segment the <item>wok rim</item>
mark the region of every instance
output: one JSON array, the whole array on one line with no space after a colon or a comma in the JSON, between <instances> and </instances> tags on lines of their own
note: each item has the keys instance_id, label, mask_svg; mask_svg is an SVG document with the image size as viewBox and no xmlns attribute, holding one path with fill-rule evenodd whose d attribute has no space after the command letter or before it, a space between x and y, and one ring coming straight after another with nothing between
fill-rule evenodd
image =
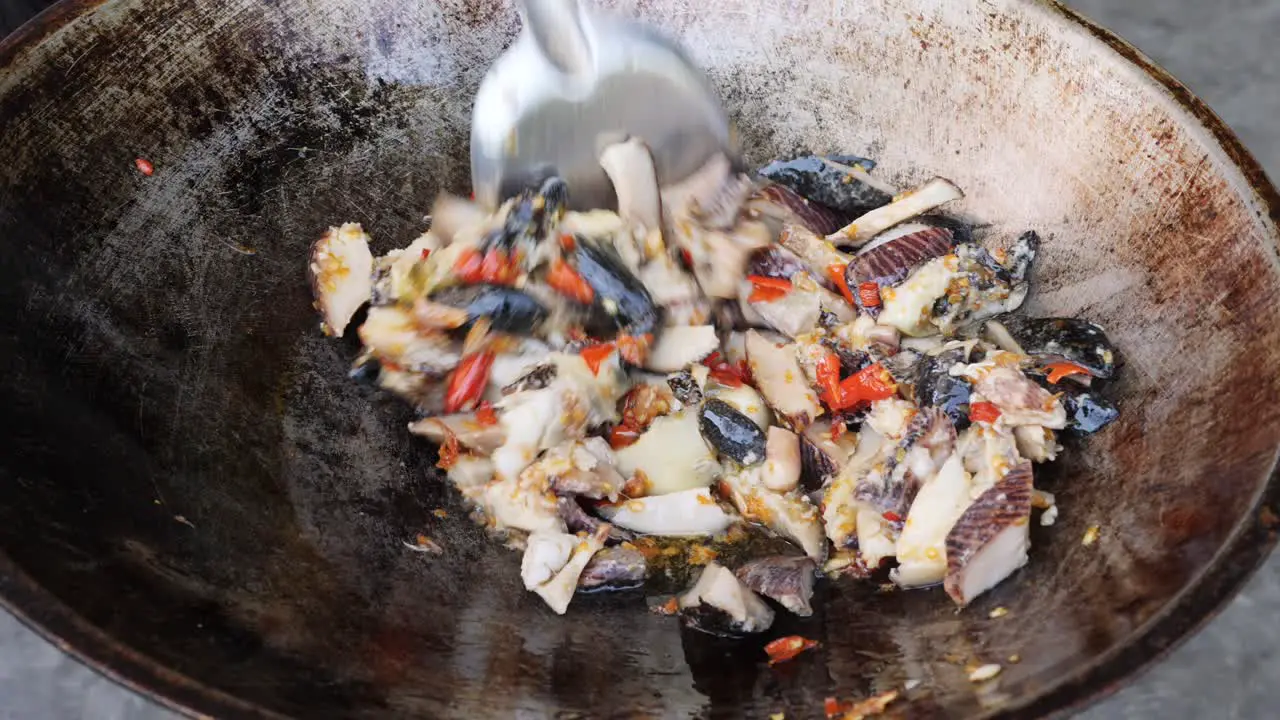
<instances>
[{"instance_id":1,"label":"wok rim","mask_svg":"<svg viewBox=\"0 0 1280 720\"><path fill-rule=\"evenodd\" d=\"M1125 641L1042 692L980 716L994 720L1016 720L1067 716L1110 696L1145 673L1215 619L1269 557L1277 542L1280 525L1280 448L1266 481L1215 557L1159 613L1134 631ZM189 717L283 718L288 717L203 684L116 640L80 616L18 567L7 554L0 550L0 606L52 645L87 667L160 706ZM1166 70L1127 41L1057 0L1018 0L1057 14L1116 54L1117 61L1131 64L1165 90L1219 146L1266 210L1271 240L1280 248L1280 195L1254 156L1216 113ZM33 17L0 42L0 68L8 65L21 54L109 0L61 0Z\"/></svg>"}]
</instances>

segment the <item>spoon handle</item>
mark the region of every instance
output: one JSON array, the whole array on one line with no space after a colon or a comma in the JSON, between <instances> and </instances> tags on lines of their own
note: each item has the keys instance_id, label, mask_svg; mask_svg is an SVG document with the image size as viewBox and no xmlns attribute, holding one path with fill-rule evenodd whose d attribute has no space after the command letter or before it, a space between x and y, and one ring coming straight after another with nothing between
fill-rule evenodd
<instances>
[{"instance_id":1,"label":"spoon handle","mask_svg":"<svg viewBox=\"0 0 1280 720\"><path fill-rule=\"evenodd\" d=\"M577 0L521 0L524 25L545 57L562 72L570 75L586 72L591 65L591 49L586 32L586 19Z\"/></svg>"}]
</instances>

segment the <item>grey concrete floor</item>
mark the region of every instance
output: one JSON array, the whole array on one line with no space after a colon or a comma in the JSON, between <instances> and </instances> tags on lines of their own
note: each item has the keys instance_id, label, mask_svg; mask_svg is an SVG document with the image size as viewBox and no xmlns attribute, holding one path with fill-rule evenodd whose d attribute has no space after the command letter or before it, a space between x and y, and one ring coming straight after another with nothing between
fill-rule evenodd
<instances>
[{"instance_id":1,"label":"grey concrete floor","mask_svg":"<svg viewBox=\"0 0 1280 720\"><path fill-rule=\"evenodd\" d=\"M1280 178L1280 54L1274 42L1280 35L1280 0L1070 0L1071 4L1133 42L1167 68L1214 108L1237 131L1274 178ZM1272 704L1280 694L1280 657L1275 646L1280 634L1280 557L1274 557L1219 617L1159 666L1113 697L1079 715L1083 720L1193 718L1261 720L1280 716ZM101 720L162 720L175 716L78 664L0 611L0 720Z\"/></svg>"}]
</instances>

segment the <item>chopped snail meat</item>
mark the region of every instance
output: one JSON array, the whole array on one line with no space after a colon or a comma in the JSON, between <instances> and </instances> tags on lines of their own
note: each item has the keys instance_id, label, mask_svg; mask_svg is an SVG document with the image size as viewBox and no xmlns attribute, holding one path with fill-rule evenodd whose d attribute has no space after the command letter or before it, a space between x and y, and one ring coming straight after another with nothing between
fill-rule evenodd
<instances>
[{"instance_id":1,"label":"chopped snail meat","mask_svg":"<svg viewBox=\"0 0 1280 720\"><path fill-rule=\"evenodd\" d=\"M891 445L889 440L874 429L870 423L864 423L859 432L855 451L825 490L823 520L827 536L837 549L855 548L858 543L858 519L860 508L854 497L859 482L880 461Z\"/></svg>"},{"instance_id":2,"label":"chopped snail meat","mask_svg":"<svg viewBox=\"0 0 1280 720\"><path fill-rule=\"evenodd\" d=\"M431 208L431 230L443 246L452 244L459 233L470 230L475 231L492 223L490 216L479 204L457 196L442 192L436 199Z\"/></svg>"},{"instance_id":3,"label":"chopped snail meat","mask_svg":"<svg viewBox=\"0 0 1280 720\"><path fill-rule=\"evenodd\" d=\"M881 291L882 307L877 323L894 327L904 335L916 337L936 333L936 328L930 323L930 314L935 303L946 294L951 284L958 276L958 262L951 255L930 260L920 267L904 282L890 291Z\"/></svg>"},{"instance_id":4,"label":"chopped snail meat","mask_svg":"<svg viewBox=\"0 0 1280 720\"><path fill-rule=\"evenodd\" d=\"M454 369L461 360L461 345L439 330L422 329L411 311L399 306L370 307L365 321L359 328L358 333L367 350L385 365L389 363L413 372L433 374L444 374Z\"/></svg>"},{"instance_id":5,"label":"chopped snail meat","mask_svg":"<svg viewBox=\"0 0 1280 720\"><path fill-rule=\"evenodd\" d=\"M386 255L375 260L374 269L374 281L371 298L372 305L385 305L403 301L409 302L423 294L418 286L419 272L425 259L442 248L443 244L438 236L431 231L421 235L405 248L391 251Z\"/></svg>"},{"instance_id":6,"label":"chopped snail meat","mask_svg":"<svg viewBox=\"0 0 1280 720\"><path fill-rule=\"evenodd\" d=\"M957 368L957 373L971 379L976 393L999 408L1001 420L1007 426L1035 425L1052 429L1062 429L1067 425L1066 411L1059 399L1040 386L1015 367L1000 364L990 365L984 363Z\"/></svg>"},{"instance_id":7,"label":"chopped snail meat","mask_svg":"<svg viewBox=\"0 0 1280 720\"><path fill-rule=\"evenodd\" d=\"M735 571L736 577L751 590L773 600L797 616L808 617L814 613L811 604L816 577L817 564L810 557L772 556L751 560Z\"/></svg>"},{"instance_id":8,"label":"chopped snail meat","mask_svg":"<svg viewBox=\"0 0 1280 720\"><path fill-rule=\"evenodd\" d=\"M1062 447L1056 443L1056 434L1050 429L1033 425L1016 426L1013 430L1019 454L1035 463L1043 463L1055 460Z\"/></svg>"},{"instance_id":9,"label":"chopped snail meat","mask_svg":"<svg viewBox=\"0 0 1280 720\"><path fill-rule=\"evenodd\" d=\"M642 586L647 576L647 561L644 554L633 548L616 546L603 548L594 555L584 569L578 580L578 591L624 590Z\"/></svg>"},{"instance_id":10,"label":"chopped snail meat","mask_svg":"<svg viewBox=\"0 0 1280 720\"><path fill-rule=\"evenodd\" d=\"M921 587L941 582L946 574L947 564L946 540L953 526L972 502L970 495L970 477L959 454L952 454L941 467L937 474L922 486L912 505L903 529L895 545L895 552L899 565L891 572L891 579L901 587Z\"/></svg>"},{"instance_id":11,"label":"chopped snail meat","mask_svg":"<svg viewBox=\"0 0 1280 720\"><path fill-rule=\"evenodd\" d=\"M557 354L550 359L556 368L555 376L544 389L518 391L504 397L497 407L501 411L500 422L506 434L506 442L492 455L500 478L514 478L529 465L541 451L554 446L566 439L585 437L588 428L617 420L616 404L622 389L614 370L602 370L597 376L579 355Z\"/></svg>"},{"instance_id":12,"label":"chopped snail meat","mask_svg":"<svg viewBox=\"0 0 1280 720\"><path fill-rule=\"evenodd\" d=\"M371 297L373 290L373 258L368 245L369 239L359 224L348 223L337 227L331 227L327 233L313 244L311 251L310 272L317 307L323 315L325 332L340 338L353 316Z\"/></svg>"},{"instance_id":13,"label":"chopped snail meat","mask_svg":"<svg viewBox=\"0 0 1280 720\"><path fill-rule=\"evenodd\" d=\"M725 510L705 487L666 494L629 500L617 504L600 506L597 510L605 519L621 527L641 534L674 537L709 536L715 535L729 528L738 518Z\"/></svg>"},{"instance_id":14,"label":"chopped snail meat","mask_svg":"<svg viewBox=\"0 0 1280 720\"><path fill-rule=\"evenodd\" d=\"M918 188L903 193L892 203L869 211L838 231L828 236L828 241L840 245L861 246L876 235L894 226L923 214L941 205L964 197L963 192L952 182L943 178L934 178Z\"/></svg>"},{"instance_id":15,"label":"chopped snail meat","mask_svg":"<svg viewBox=\"0 0 1280 720\"><path fill-rule=\"evenodd\" d=\"M565 567L579 541L578 537L572 534L545 530L531 533L526 540L524 553L521 563L521 576L526 589L531 591L549 581Z\"/></svg>"},{"instance_id":16,"label":"chopped snail meat","mask_svg":"<svg viewBox=\"0 0 1280 720\"><path fill-rule=\"evenodd\" d=\"M446 472L450 481L461 494L471 500L476 501L482 496L484 490L494 478L495 473L493 463L489 458L470 455L461 455Z\"/></svg>"},{"instance_id":17,"label":"chopped snail meat","mask_svg":"<svg viewBox=\"0 0 1280 720\"><path fill-rule=\"evenodd\" d=\"M573 495L596 499L616 500L626 480L615 467L613 452L606 441L596 436L582 441L571 440L551 448L522 472L521 481L528 485L534 484L545 485L559 495Z\"/></svg>"},{"instance_id":18,"label":"chopped snail meat","mask_svg":"<svg viewBox=\"0 0 1280 720\"><path fill-rule=\"evenodd\" d=\"M1032 471L1030 462L1022 462L1013 468L972 503L956 522L947 537L947 570L944 586L948 595L962 607L993 587L1027 562L1028 558L1032 487Z\"/></svg>"},{"instance_id":19,"label":"chopped snail meat","mask_svg":"<svg viewBox=\"0 0 1280 720\"><path fill-rule=\"evenodd\" d=\"M720 345L715 326L703 325L701 326L678 326L665 328L650 352L646 362L646 368L655 372L670 373L678 372L690 365L699 362L718 350Z\"/></svg>"},{"instance_id":20,"label":"chopped snail meat","mask_svg":"<svg viewBox=\"0 0 1280 720\"><path fill-rule=\"evenodd\" d=\"M768 222L783 227L789 225L799 225L814 233L824 236L846 225L850 216L806 199L790 188L779 184L770 184L759 189L751 196L746 204L747 212Z\"/></svg>"},{"instance_id":21,"label":"chopped snail meat","mask_svg":"<svg viewBox=\"0 0 1280 720\"><path fill-rule=\"evenodd\" d=\"M499 477L497 481L491 482L477 492L477 496L472 498L497 530L515 529L528 532L547 531L563 531L565 527L559 513L556 501L545 484L533 485L522 483L520 479L503 479Z\"/></svg>"},{"instance_id":22,"label":"chopped snail meat","mask_svg":"<svg viewBox=\"0 0 1280 720\"><path fill-rule=\"evenodd\" d=\"M819 511L806 497L797 491L779 492L768 489L762 480L760 468L748 468L733 472L726 473L721 481L728 487L732 501L746 520L762 524L782 537L794 542L811 558L820 561L826 556L826 543Z\"/></svg>"},{"instance_id":23,"label":"chopped snail meat","mask_svg":"<svg viewBox=\"0 0 1280 720\"><path fill-rule=\"evenodd\" d=\"M615 451L617 467L620 473L629 478L641 473L648 481L648 495L661 495L710 486L720 471L720 466L699 430L698 415L693 411L684 411L676 414L657 418L635 443Z\"/></svg>"},{"instance_id":24,"label":"chopped snail meat","mask_svg":"<svg viewBox=\"0 0 1280 720\"><path fill-rule=\"evenodd\" d=\"M853 455L857 445L857 433L844 430L836 438L831 421L823 419L816 422L808 428L800 438L801 468L801 485L807 490L817 490L825 486L846 464Z\"/></svg>"},{"instance_id":25,"label":"chopped snail meat","mask_svg":"<svg viewBox=\"0 0 1280 720\"><path fill-rule=\"evenodd\" d=\"M678 602L681 616L686 626L711 634L730 637L766 631L773 623L774 613L767 604L736 577L733 572L712 561L703 570L693 587L679 597Z\"/></svg>"},{"instance_id":26,"label":"chopped snail meat","mask_svg":"<svg viewBox=\"0 0 1280 720\"><path fill-rule=\"evenodd\" d=\"M624 220L636 223L647 229L661 228L662 210L655 167L649 148L640 139L634 138L625 142L609 146L601 153L600 164L612 182L618 202L618 215Z\"/></svg>"},{"instance_id":27,"label":"chopped snail meat","mask_svg":"<svg viewBox=\"0 0 1280 720\"><path fill-rule=\"evenodd\" d=\"M409 431L439 444L445 442L447 435L452 434L461 446L488 456L505 442L505 432L497 422L484 422L474 412L425 418L409 425Z\"/></svg>"},{"instance_id":28,"label":"chopped snail meat","mask_svg":"<svg viewBox=\"0 0 1280 720\"><path fill-rule=\"evenodd\" d=\"M776 492L786 492L795 489L799 483L802 469L802 465L799 436L789 430L777 426L769 428L766 437L765 462L761 469L761 478L767 488Z\"/></svg>"},{"instance_id":29,"label":"chopped snail meat","mask_svg":"<svg viewBox=\"0 0 1280 720\"><path fill-rule=\"evenodd\" d=\"M577 590L580 577L590 561L604 546L604 542L608 535L607 524L585 538L575 538L575 546L569 559L555 574L552 578L531 589L537 594L558 614L564 615Z\"/></svg>"},{"instance_id":30,"label":"chopped snail meat","mask_svg":"<svg viewBox=\"0 0 1280 720\"><path fill-rule=\"evenodd\" d=\"M764 397L778 417L794 430L802 431L824 412L817 395L808 382L797 358L797 346L793 343L778 345L754 331L748 331L746 338L746 352L751 373Z\"/></svg>"},{"instance_id":31,"label":"chopped snail meat","mask_svg":"<svg viewBox=\"0 0 1280 720\"><path fill-rule=\"evenodd\" d=\"M603 525L605 521L588 512L576 497L561 496L556 499L559 516L570 533L593 533ZM609 541L617 543L634 541L636 537L634 533L614 525L610 525Z\"/></svg>"},{"instance_id":32,"label":"chopped snail meat","mask_svg":"<svg viewBox=\"0 0 1280 720\"><path fill-rule=\"evenodd\" d=\"M853 256L839 250L825 238L814 233L806 228L792 225L783 228L778 241L780 245L802 259L808 266L811 272L820 274L826 272L832 266L844 267L854 260Z\"/></svg>"}]
</instances>

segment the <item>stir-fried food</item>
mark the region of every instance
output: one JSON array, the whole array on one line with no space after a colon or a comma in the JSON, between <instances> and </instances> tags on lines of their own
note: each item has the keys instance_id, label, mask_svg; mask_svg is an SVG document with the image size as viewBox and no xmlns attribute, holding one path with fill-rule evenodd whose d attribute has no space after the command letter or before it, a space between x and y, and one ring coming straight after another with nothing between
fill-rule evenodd
<instances>
[{"instance_id":1,"label":"stir-fried food","mask_svg":"<svg viewBox=\"0 0 1280 720\"><path fill-rule=\"evenodd\" d=\"M368 305L357 331L364 348L351 375L404 398L422 417L408 429L440 446L438 465L487 525L525 553L519 569L526 588L563 614L576 593L640 587L653 580L662 542L692 543L696 576L675 603L687 626L723 636L765 631L779 609L807 617L817 579L874 578L910 588L939 585L963 607L1027 563L1033 507L1053 521L1053 496L1035 488L1034 464L1055 460L1063 434L1092 434L1118 416L1101 391L1116 374L1120 359L1101 328L1080 319L1013 316L1029 292L1038 234L981 238L963 221L936 212L964 195L953 182L936 177L905 193L872 176L873 162L852 156L806 156L769 164L752 180L720 157L678 187L658 187L648 150L635 140L606 149L601 161L617 191L618 211L568 212L568 187L556 177L525 190L492 213L452 195L438 199L429 231L406 248L374 259L360 225L335 227L314 246L310 269L325 332L341 336ZM776 540L773 551L723 561L708 547L763 535ZM811 646L797 636L773 653L786 660Z\"/></svg>"}]
</instances>

